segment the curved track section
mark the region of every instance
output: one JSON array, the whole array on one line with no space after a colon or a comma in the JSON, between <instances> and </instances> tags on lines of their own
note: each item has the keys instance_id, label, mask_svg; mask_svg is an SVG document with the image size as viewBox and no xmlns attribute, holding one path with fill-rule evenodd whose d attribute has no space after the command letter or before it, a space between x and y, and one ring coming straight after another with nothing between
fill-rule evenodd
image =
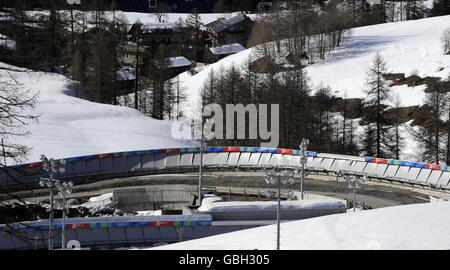
<instances>
[{"instance_id":1,"label":"curved track section","mask_svg":"<svg viewBox=\"0 0 450 270\"><path fill-rule=\"evenodd\" d=\"M172 149L158 149L128 152L110 153L70 158L66 158L65 173L54 175L60 179L74 179L79 183L84 183L90 179L105 179L123 176L151 174L176 173L198 170L200 162L200 148L174 148ZM308 152L307 168L314 173L364 175L368 176L370 180L386 180L403 184L415 185L441 190L450 190L450 166L442 166L430 164L378 158L315 153L317 152ZM211 171L216 170L259 170L268 166L276 166L281 169L288 168L300 168L301 150L296 150L273 148L243 147L208 147L204 153L203 162L204 168ZM0 171L0 183L6 187L18 188L17 179L26 182L36 182L42 177L49 177L48 173L42 169L42 162L14 166Z\"/></svg>"}]
</instances>

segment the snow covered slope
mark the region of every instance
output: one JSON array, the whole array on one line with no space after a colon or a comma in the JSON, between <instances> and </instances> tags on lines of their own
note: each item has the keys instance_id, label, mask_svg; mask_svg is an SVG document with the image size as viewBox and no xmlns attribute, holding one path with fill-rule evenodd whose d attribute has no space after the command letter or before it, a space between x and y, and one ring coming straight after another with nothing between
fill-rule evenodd
<instances>
[{"instance_id":1,"label":"snow covered slope","mask_svg":"<svg viewBox=\"0 0 450 270\"><path fill-rule=\"evenodd\" d=\"M431 76L447 77L450 73L450 55L443 54L440 38L443 30L450 26L450 16L443 16L411 21L396 22L356 28L352 29L352 34L342 47L335 50L323 60L311 65L305 68L310 79L310 83L313 88L329 85L335 91L338 96L344 96L344 92L347 91L347 98L360 98L364 97L363 91L365 87L366 73L373 58L378 51L386 61L388 72L403 73L408 76L414 73L422 77ZM253 52L252 48L225 58L209 66L194 76L185 73L179 76L184 82L190 94L198 97L201 88L211 70L218 71L220 67L226 68L233 64L237 66L244 65ZM402 106L418 105L423 103L425 85L416 87L398 86L392 87L395 93L399 93ZM190 101L196 102L193 96Z\"/></svg>"},{"instance_id":2,"label":"snow covered slope","mask_svg":"<svg viewBox=\"0 0 450 270\"><path fill-rule=\"evenodd\" d=\"M41 154L55 158L61 158L102 153L139 150L158 148L181 147L191 145L191 143L176 140L171 137L171 122L152 119L138 111L130 108L96 103L74 97L69 87L71 81L61 75L50 73L36 72L17 68L0 63L0 78L9 77L7 70L1 68L8 68L11 75L25 88L39 93L38 100L35 110L35 114L41 114L39 121L28 126L31 136L27 137L16 137L13 141L33 148L28 162L38 161Z\"/></svg>"},{"instance_id":3,"label":"snow covered slope","mask_svg":"<svg viewBox=\"0 0 450 270\"><path fill-rule=\"evenodd\" d=\"M432 203L389 207L371 210L345 213L297 221L281 223L281 249L398 249L450 249L450 216L446 214L450 211L450 202L438 202ZM251 250L255 249L267 250L276 248L276 224L262 227L230 233L169 245L162 246L154 249L219 250Z\"/></svg>"},{"instance_id":4,"label":"snow covered slope","mask_svg":"<svg viewBox=\"0 0 450 270\"><path fill-rule=\"evenodd\" d=\"M450 55L443 54L440 38L443 30L450 26L450 16L443 16L411 21L395 22L351 29L352 36L345 41L344 45L328 54L325 60L319 61L306 67L307 75L310 79L309 83L313 90L321 86L330 86L336 96L351 98L365 98L364 92L366 80L366 74L374 57L378 51L385 60L388 72L397 73L403 73L407 76L416 74L422 77L435 76L446 78L450 73ZM219 73L220 68L226 68L232 65L238 67L246 64L249 58L255 61L254 47L227 57L206 67L200 72L193 76L186 72L179 76L188 92L187 111L184 115L195 116L198 112L191 112L192 108L198 108L200 103L200 92L211 71ZM411 87L402 85L392 87L393 99L389 102L394 103L396 94L398 94L401 107L417 105L422 105L426 95L424 91L426 85ZM401 131L406 140L406 147L401 158L415 160L417 152L416 146L409 132L410 125L401 126Z\"/></svg>"},{"instance_id":5,"label":"snow covered slope","mask_svg":"<svg viewBox=\"0 0 450 270\"><path fill-rule=\"evenodd\" d=\"M408 76L414 73L422 77L431 76L447 77L450 72L450 55L444 55L441 44L440 37L444 29L450 26L450 16L443 16L412 21L389 23L357 28L353 29L352 35L349 40L345 42L344 46L336 50L323 61L318 62L306 68L312 83L316 86L322 83L329 86L338 91L341 97L346 89L348 98L364 96L363 92L365 81L365 75L375 54L379 52L386 61L388 72L401 72ZM397 86L392 89L400 95L400 100L403 106L422 104L425 86L410 88L402 86Z\"/></svg>"}]
</instances>

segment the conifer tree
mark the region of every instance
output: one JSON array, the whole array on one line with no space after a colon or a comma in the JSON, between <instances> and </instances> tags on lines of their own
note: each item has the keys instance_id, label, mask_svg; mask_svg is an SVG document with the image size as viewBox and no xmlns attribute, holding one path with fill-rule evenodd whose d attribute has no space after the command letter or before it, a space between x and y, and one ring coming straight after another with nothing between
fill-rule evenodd
<instances>
[{"instance_id":1,"label":"conifer tree","mask_svg":"<svg viewBox=\"0 0 450 270\"><path fill-rule=\"evenodd\" d=\"M382 75L387 73L386 64L382 56L378 52L373 59L366 76L366 84L367 88L365 91L366 97L364 103L364 108L363 123L368 124L373 123L375 124L374 129L370 128L366 129L365 137L369 136L368 132L372 132L375 137L374 144L375 142L375 157L387 157L392 156L391 146L389 140L389 127L391 123L385 112L387 107L386 102L390 97L390 89ZM367 152L372 152L366 149Z\"/></svg>"}]
</instances>

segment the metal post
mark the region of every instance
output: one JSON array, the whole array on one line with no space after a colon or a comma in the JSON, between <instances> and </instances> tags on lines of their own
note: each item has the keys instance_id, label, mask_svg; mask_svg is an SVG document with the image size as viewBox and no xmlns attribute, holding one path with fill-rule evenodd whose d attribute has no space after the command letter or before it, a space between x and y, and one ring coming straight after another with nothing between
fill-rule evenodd
<instances>
[{"instance_id":1,"label":"metal post","mask_svg":"<svg viewBox=\"0 0 450 270\"><path fill-rule=\"evenodd\" d=\"M184 229L185 228L183 228L179 226L179 227L176 228L176 229L179 234L179 242L182 242L182 237Z\"/></svg>"},{"instance_id":2,"label":"metal post","mask_svg":"<svg viewBox=\"0 0 450 270\"><path fill-rule=\"evenodd\" d=\"M43 155L41 155L41 160L43 163L43 169L51 174L49 178L41 178L39 184L43 187L48 187L50 190L50 204L49 227L49 238L48 249L53 251L53 239L54 207L54 188L56 187L59 191L59 195L63 197L64 204L63 209L63 229L62 231L64 235L65 209L64 210L65 202L65 195L67 191L69 194L74 183L70 182L61 184L59 180L53 178L53 173L59 172L60 173L64 173L65 171L64 165L66 164L66 160L62 160L58 163L52 159L48 159ZM65 238L63 235L62 239L63 243L65 242ZM63 244L62 249L65 249Z\"/></svg>"},{"instance_id":3,"label":"metal post","mask_svg":"<svg viewBox=\"0 0 450 270\"><path fill-rule=\"evenodd\" d=\"M280 210L281 192L281 178L282 177L278 176L278 191L277 214L277 250L280 250L280 214Z\"/></svg>"},{"instance_id":4,"label":"metal post","mask_svg":"<svg viewBox=\"0 0 450 270\"><path fill-rule=\"evenodd\" d=\"M65 238L65 228L66 210L66 196L65 192L62 192L63 202L63 208L62 225L62 236L61 249L64 250L65 248L66 243Z\"/></svg>"},{"instance_id":5,"label":"metal post","mask_svg":"<svg viewBox=\"0 0 450 270\"><path fill-rule=\"evenodd\" d=\"M191 119L191 140L194 140L195 138L194 130L195 122L194 124L194 119Z\"/></svg>"},{"instance_id":6,"label":"metal post","mask_svg":"<svg viewBox=\"0 0 450 270\"><path fill-rule=\"evenodd\" d=\"M50 219L49 228L49 250L53 250L53 199L53 186L51 186L50 189L50 214L49 221ZM51 177L50 180L52 177L52 175L49 176Z\"/></svg>"},{"instance_id":7,"label":"metal post","mask_svg":"<svg viewBox=\"0 0 450 270\"><path fill-rule=\"evenodd\" d=\"M356 187L354 187L353 190L353 210L355 213L356 209ZM356 182L356 177L354 181Z\"/></svg>"},{"instance_id":8,"label":"metal post","mask_svg":"<svg viewBox=\"0 0 450 270\"><path fill-rule=\"evenodd\" d=\"M303 163L302 165L301 181L300 188L301 196L301 200L304 200L304 193L303 189L304 177L304 170L305 168Z\"/></svg>"},{"instance_id":9,"label":"metal post","mask_svg":"<svg viewBox=\"0 0 450 270\"><path fill-rule=\"evenodd\" d=\"M278 186L277 209L277 246L277 250L280 250L280 237L281 225L280 227L281 219L281 184L285 184L288 183L292 185L293 183L294 185L294 177L297 172L295 171L285 170L283 174L284 175L277 175L276 167L271 170L266 169L268 168L263 168L264 173L265 171L266 176L265 180L267 184L276 184L276 180L278 180ZM270 190L266 191L266 196L271 199L272 197L272 191L271 193Z\"/></svg>"},{"instance_id":10,"label":"metal post","mask_svg":"<svg viewBox=\"0 0 450 270\"><path fill-rule=\"evenodd\" d=\"M198 197L198 205L200 206L202 202L202 175L203 159L204 143L203 124L203 118L201 121L201 138L200 155L200 159L199 174L199 178Z\"/></svg>"},{"instance_id":11,"label":"metal post","mask_svg":"<svg viewBox=\"0 0 450 270\"><path fill-rule=\"evenodd\" d=\"M303 138L300 146L301 152L301 160L302 168L301 177L300 190L301 196L301 200L304 200L304 191L303 187L305 172L305 167L307 160L307 145L309 144L309 140L304 138Z\"/></svg>"}]
</instances>

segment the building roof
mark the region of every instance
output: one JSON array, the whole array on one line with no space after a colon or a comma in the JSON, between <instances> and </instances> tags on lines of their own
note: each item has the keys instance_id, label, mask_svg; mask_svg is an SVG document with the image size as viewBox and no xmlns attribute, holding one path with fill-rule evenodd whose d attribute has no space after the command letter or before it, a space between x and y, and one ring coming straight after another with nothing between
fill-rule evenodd
<instances>
[{"instance_id":1,"label":"building roof","mask_svg":"<svg viewBox=\"0 0 450 270\"><path fill-rule=\"evenodd\" d=\"M181 67L188 66L192 65L192 62L191 62L186 58L182 56L178 56L180 57L175 57L167 58L168 62L168 67L171 68Z\"/></svg>"},{"instance_id":2,"label":"building roof","mask_svg":"<svg viewBox=\"0 0 450 270\"><path fill-rule=\"evenodd\" d=\"M135 73L135 69L130 67L123 67L117 71L117 80L122 81L135 80L136 78Z\"/></svg>"},{"instance_id":3,"label":"building roof","mask_svg":"<svg viewBox=\"0 0 450 270\"><path fill-rule=\"evenodd\" d=\"M232 43L234 44L230 44L224 45L220 47L216 47L210 48L211 53L215 55L222 55L233 54L242 51L246 49L245 47L238 43Z\"/></svg>"},{"instance_id":4,"label":"building roof","mask_svg":"<svg viewBox=\"0 0 450 270\"><path fill-rule=\"evenodd\" d=\"M250 18L248 17L244 14L240 14L228 19L224 18L220 18L215 21L205 25L205 27L211 28L214 32L218 33L226 29L243 21Z\"/></svg>"},{"instance_id":5,"label":"building roof","mask_svg":"<svg viewBox=\"0 0 450 270\"><path fill-rule=\"evenodd\" d=\"M143 33L150 33L169 32L167 31L173 32L178 31L179 26L175 24L172 24L163 23L159 24L143 24L141 27Z\"/></svg>"}]
</instances>

